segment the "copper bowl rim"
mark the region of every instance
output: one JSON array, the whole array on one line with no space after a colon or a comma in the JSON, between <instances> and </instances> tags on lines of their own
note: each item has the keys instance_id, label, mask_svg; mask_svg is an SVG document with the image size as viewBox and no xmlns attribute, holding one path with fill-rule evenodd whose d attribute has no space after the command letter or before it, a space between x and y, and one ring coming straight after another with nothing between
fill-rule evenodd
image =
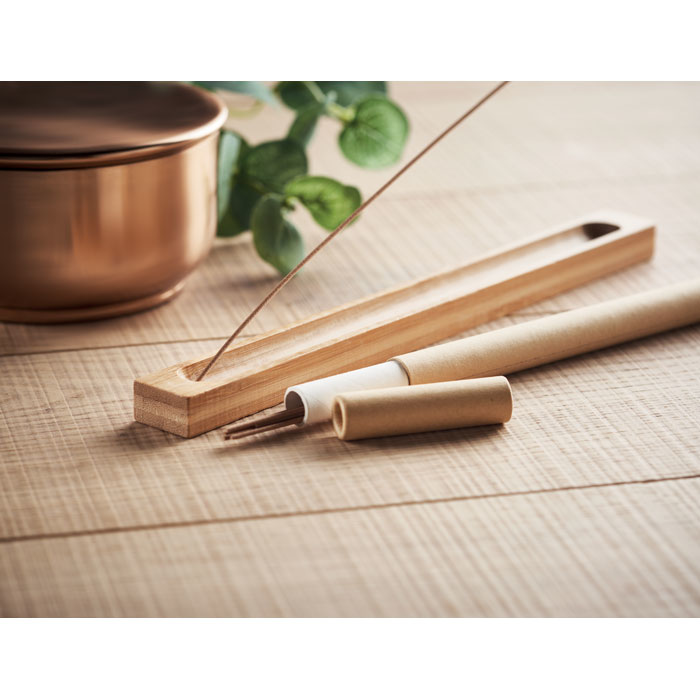
<instances>
[{"instance_id":1,"label":"copper bowl rim","mask_svg":"<svg viewBox=\"0 0 700 700\"><path fill-rule=\"evenodd\" d=\"M219 131L226 121L228 114L227 107L219 96L212 92L205 91L189 84L188 88L205 94L208 102L218 107L216 114L208 121L171 136L163 142L119 149L94 152L78 153L35 155L8 153L0 154L0 170L61 170L83 168L91 168L139 162L174 154L186 149Z\"/></svg>"},{"instance_id":2,"label":"copper bowl rim","mask_svg":"<svg viewBox=\"0 0 700 700\"><path fill-rule=\"evenodd\" d=\"M191 140L149 147L131 149L98 154L89 154L81 156L52 157L40 158L0 156L0 170L65 170L85 168L96 168L145 161L178 153L207 138L218 131L226 120L226 111L223 116L204 134L198 138Z\"/></svg>"}]
</instances>

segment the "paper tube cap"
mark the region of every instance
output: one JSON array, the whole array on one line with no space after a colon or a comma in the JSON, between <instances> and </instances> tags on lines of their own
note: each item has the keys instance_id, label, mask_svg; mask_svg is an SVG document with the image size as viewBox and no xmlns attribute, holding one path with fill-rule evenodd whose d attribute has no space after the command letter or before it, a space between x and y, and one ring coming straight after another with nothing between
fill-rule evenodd
<instances>
[{"instance_id":1,"label":"paper tube cap","mask_svg":"<svg viewBox=\"0 0 700 700\"><path fill-rule=\"evenodd\" d=\"M503 423L508 421L512 414L512 395L509 382L505 377L490 377L481 379L473 379L343 393L335 397L332 414L333 425L339 439L350 440Z\"/></svg>"}]
</instances>

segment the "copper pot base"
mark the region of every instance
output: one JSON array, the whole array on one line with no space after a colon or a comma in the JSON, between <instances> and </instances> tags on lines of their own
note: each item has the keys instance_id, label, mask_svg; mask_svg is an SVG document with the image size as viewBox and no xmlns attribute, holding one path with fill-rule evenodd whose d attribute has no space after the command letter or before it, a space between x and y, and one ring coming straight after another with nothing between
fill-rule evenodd
<instances>
[{"instance_id":1,"label":"copper pot base","mask_svg":"<svg viewBox=\"0 0 700 700\"><path fill-rule=\"evenodd\" d=\"M52 324L98 320L143 311L157 306L170 300L182 290L185 284L184 280L167 290L134 300L99 306L89 307L58 309L36 309L0 308L0 321L4 322L36 324Z\"/></svg>"}]
</instances>

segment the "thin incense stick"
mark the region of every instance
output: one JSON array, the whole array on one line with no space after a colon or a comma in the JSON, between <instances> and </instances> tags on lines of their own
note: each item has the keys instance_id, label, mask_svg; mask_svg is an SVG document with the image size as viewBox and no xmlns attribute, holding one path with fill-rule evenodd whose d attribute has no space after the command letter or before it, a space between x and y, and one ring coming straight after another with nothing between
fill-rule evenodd
<instances>
[{"instance_id":1,"label":"thin incense stick","mask_svg":"<svg viewBox=\"0 0 700 700\"><path fill-rule=\"evenodd\" d=\"M400 169L372 195L363 203L333 231L325 238L300 262L284 277L277 284L250 313L223 344L195 380L200 382L230 345L250 322L277 294L303 266L344 229L365 209L409 169L448 134L478 109L500 90L510 81L502 81L436 137Z\"/></svg>"}]
</instances>

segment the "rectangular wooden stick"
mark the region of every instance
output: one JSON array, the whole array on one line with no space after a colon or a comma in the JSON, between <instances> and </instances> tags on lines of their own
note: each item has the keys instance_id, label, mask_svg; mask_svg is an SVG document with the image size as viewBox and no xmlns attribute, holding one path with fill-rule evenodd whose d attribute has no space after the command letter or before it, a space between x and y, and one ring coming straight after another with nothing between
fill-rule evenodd
<instances>
[{"instance_id":1,"label":"rectangular wooden stick","mask_svg":"<svg viewBox=\"0 0 700 700\"><path fill-rule=\"evenodd\" d=\"M186 437L192 437L279 403L287 386L388 360L392 356L422 348L561 292L649 258L653 252L655 229L651 222L626 214L603 210L475 259L467 264L325 312L281 329L233 344L202 382L193 381L211 356L187 361L134 381L134 416L137 421Z\"/></svg>"}]
</instances>

